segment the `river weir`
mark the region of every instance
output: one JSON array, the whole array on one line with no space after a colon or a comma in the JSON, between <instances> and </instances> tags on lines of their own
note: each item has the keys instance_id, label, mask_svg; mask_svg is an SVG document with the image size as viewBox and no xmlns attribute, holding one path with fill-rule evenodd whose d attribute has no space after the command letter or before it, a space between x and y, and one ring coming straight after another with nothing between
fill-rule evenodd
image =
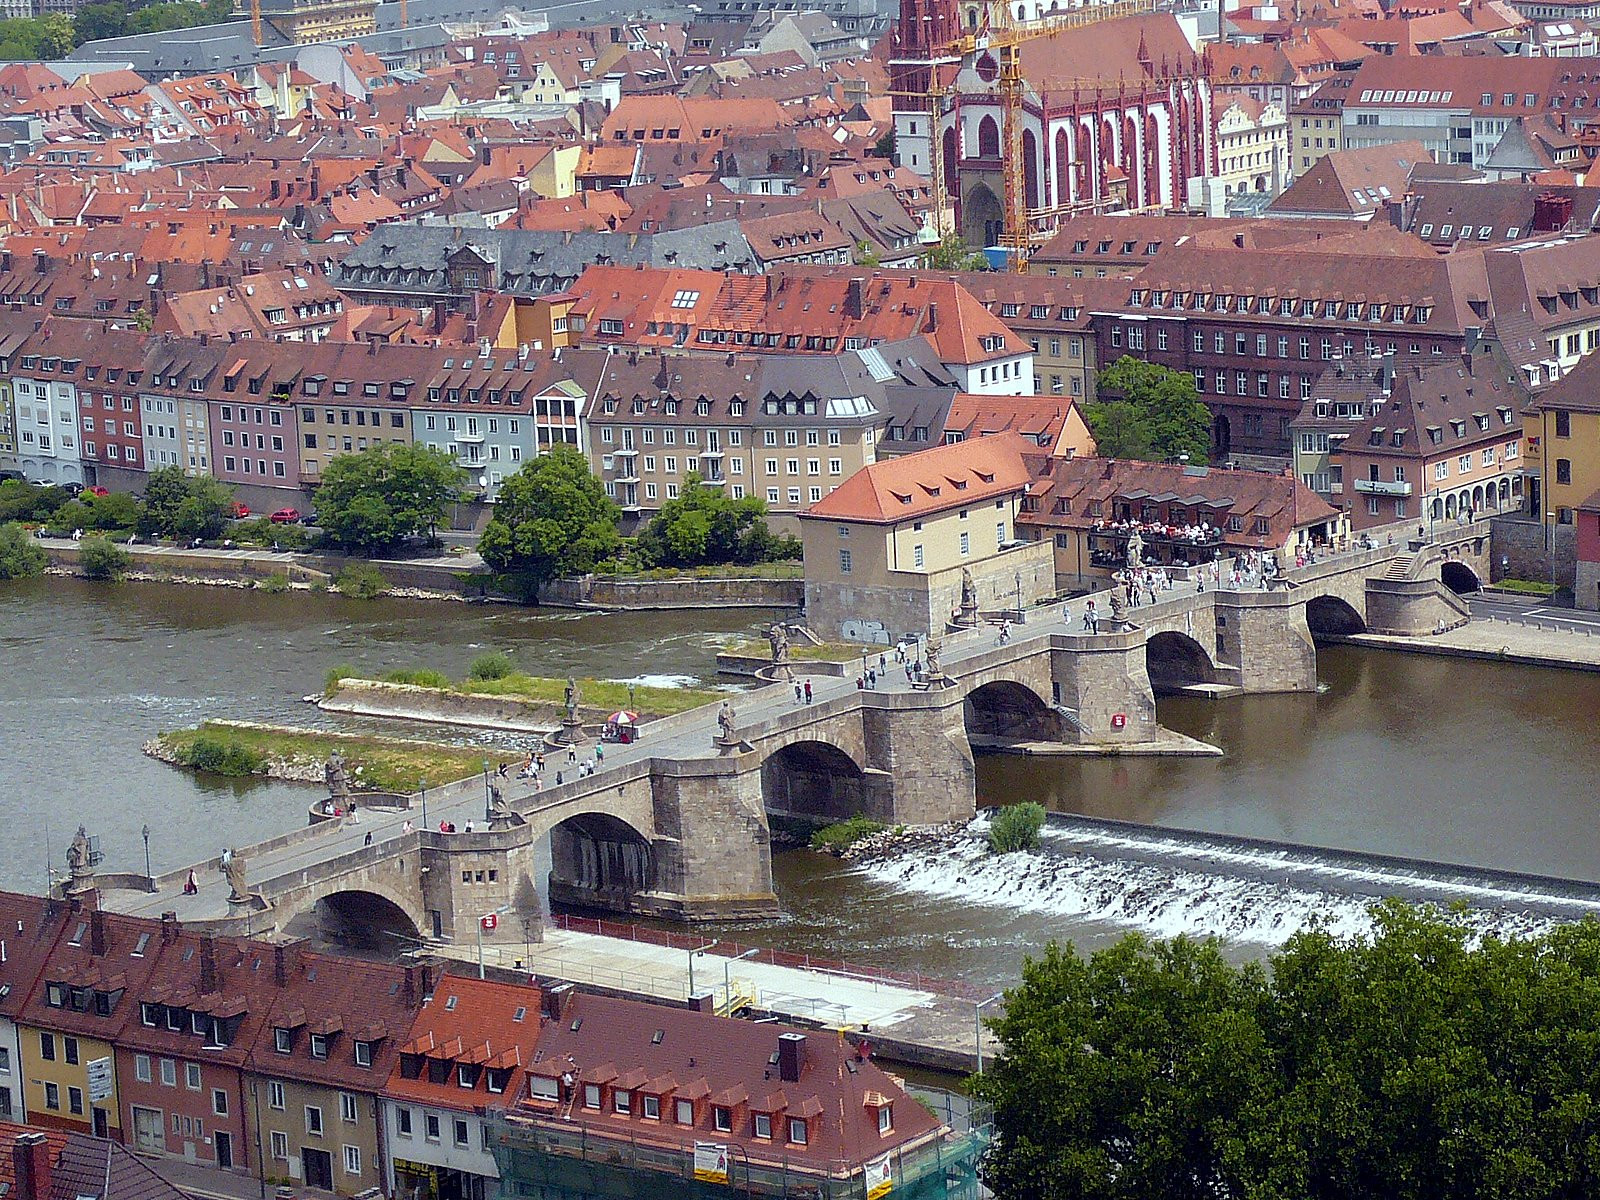
<instances>
[{"instance_id":1,"label":"river weir","mask_svg":"<svg viewBox=\"0 0 1600 1200\"><path fill-rule=\"evenodd\" d=\"M1049 816L1036 851L994 855L987 843L988 814L969 824L895 830L859 842L846 855L870 880L904 891L1078 921L1088 921L1159 936L1214 936L1246 946L1273 948L1315 923L1341 936L1370 930L1369 906L1386 896L1464 909L1467 922L1478 933L1511 936L1539 933L1558 922L1600 917L1600 884L1375 855L1279 844L1257 839L1216 836L1059 814Z\"/></svg>"}]
</instances>

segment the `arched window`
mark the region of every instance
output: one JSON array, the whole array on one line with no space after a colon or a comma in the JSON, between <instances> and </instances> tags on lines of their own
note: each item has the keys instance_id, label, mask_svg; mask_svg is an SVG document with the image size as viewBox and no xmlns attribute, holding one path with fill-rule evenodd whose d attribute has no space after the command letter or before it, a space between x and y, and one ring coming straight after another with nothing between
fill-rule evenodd
<instances>
[{"instance_id":1,"label":"arched window","mask_svg":"<svg viewBox=\"0 0 1600 1200\"><path fill-rule=\"evenodd\" d=\"M980 121L978 131L978 156L982 158L998 158L1000 154L999 126L992 116L985 115Z\"/></svg>"}]
</instances>

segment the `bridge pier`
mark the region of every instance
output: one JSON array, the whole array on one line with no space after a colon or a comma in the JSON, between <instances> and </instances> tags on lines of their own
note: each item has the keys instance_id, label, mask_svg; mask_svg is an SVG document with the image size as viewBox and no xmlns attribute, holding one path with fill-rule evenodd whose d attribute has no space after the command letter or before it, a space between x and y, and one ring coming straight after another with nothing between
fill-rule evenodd
<instances>
[{"instance_id":1,"label":"bridge pier","mask_svg":"<svg viewBox=\"0 0 1600 1200\"><path fill-rule=\"evenodd\" d=\"M1307 622L1305 603L1290 590L1263 592L1219 592L1214 596L1215 632L1214 650L1220 681L1234 684L1247 693L1314 691L1317 683L1315 645Z\"/></svg>"},{"instance_id":2,"label":"bridge pier","mask_svg":"<svg viewBox=\"0 0 1600 1200\"><path fill-rule=\"evenodd\" d=\"M873 816L890 824L927 824L970 819L976 811L975 768L965 726L963 692L958 688L944 688L934 691L906 694L864 692L861 716L866 765L886 783L882 814Z\"/></svg>"},{"instance_id":3,"label":"bridge pier","mask_svg":"<svg viewBox=\"0 0 1600 1200\"><path fill-rule=\"evenodd\" d=\"M639 898L641 910L684 919L736 919L777 915L779 907L773 886L769 829L762 796L760 763L744 755L696 760L654 760L647 780L653 813L655 885L651 895Z\"/></svg>"},{"instance_id":4,"label":"bridge pier","mask_svg":"<svg viewBox=\"0 0 1600 1200\"><path fill-rule=\"evenodd\" d=\"M1146 667L1146 637L1138 630L1071 639L1070 649L1065 639L1054 638L1049 660L1054 703L1073 714L1062 720L1061 740L1078 744L1129 744L1153 740L1157 728L1154 695Z\"/></svg>"}]
</instances>

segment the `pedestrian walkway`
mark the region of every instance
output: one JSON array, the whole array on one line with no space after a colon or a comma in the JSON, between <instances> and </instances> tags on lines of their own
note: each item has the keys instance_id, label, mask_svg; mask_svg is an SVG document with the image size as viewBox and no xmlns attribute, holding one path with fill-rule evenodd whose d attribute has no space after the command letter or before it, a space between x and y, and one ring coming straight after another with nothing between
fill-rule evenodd
<instances>
[{"instance_id":1,"label":"pedestrian walkway","mask_svg":"<svg viewBox=\"0 0 1600 1200\"><path fill-rule=\"evenodd\" d=\"M1529 665L1600 672L1600 629L1590 634L1581 625L1565 628L1552 625L1533 625L1514 620L1477 618L1452 630L1423 637L1397 637L1367 634L1351 636L1348 640L1358 644L1406 652L1519 663Z\"/></svg>"}]
</instances>

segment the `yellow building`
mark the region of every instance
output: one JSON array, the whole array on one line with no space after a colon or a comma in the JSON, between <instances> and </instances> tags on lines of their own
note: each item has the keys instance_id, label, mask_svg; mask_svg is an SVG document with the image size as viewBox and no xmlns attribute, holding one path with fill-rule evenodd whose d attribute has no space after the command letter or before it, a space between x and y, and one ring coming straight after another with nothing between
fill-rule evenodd
<instances>
[{"instance_id":1,"label":"yellow building","mask_svg":"<svg viewBox=\"0 0 1600 1200\"><path fill-rule=\"evenodd\" d=\"M31 1121L48 1126L91 1133L96 1136L118 1138L120 1133L119 1104L116 1088L113 1047L100 1039L19 1024L23 1097Z\"/></svg>"},{"instance_id":2,"label":"yellow building","mask_svg":"<svg viewBox=\"0 0 1600 1200\"><path fill-rule=\"evenodd\" d=\"M1576 367L1533 401L1530 411L1525 415L1524 432L1528 452L1527 461L1540 467L1542 476L1530 484L1532 510L1543 523L1570 526L1580 505L1600 489L1600 355L1589 355L1580 360Z\"/></svg>"},{"instance_id":3,"label":"yellow building","mask_svg":"<svg viewBox=\"0 0 1600 1200\"><path fill-rule=\"evenodd\" d=\"M376 0L261 0L259 8L265 39L269 29L290 44L303 45L354 38L376 33ZM240 15L248 15L252 9L249 3L240 3Z\"/></svg>"},{"instance_id":4,"label":"yellow building","mask_svg":"<svg viewBox=\"0 0 1600 1200\"><path fill-rule=\"evenodd\" d=\"M1230 197L1252 194L1274 197L1282 191L1288 179L1287 119L1283 110L1276 102L1265 102L1245 96L1235 96L1217 120L1218 172L1225 194Z\"/></svg>"},{"instance_id":5,"label":"yellow building","mask_svg":"<svg viewBox=\"0 0 1600 1200\"><path fill-rule=\"evenodd\" d=\"M1023 455L1039 452L1039 447L1015 432L954 443L866 466L800 515L809 625L825 637L886 644L906 635L941 634L962 605L964 583L969 586L980 612L1017 612L1054 593L1054 568L1050 543L1019 540L1016 524L1031 479Z\"/></svg>"}]
</instances>

